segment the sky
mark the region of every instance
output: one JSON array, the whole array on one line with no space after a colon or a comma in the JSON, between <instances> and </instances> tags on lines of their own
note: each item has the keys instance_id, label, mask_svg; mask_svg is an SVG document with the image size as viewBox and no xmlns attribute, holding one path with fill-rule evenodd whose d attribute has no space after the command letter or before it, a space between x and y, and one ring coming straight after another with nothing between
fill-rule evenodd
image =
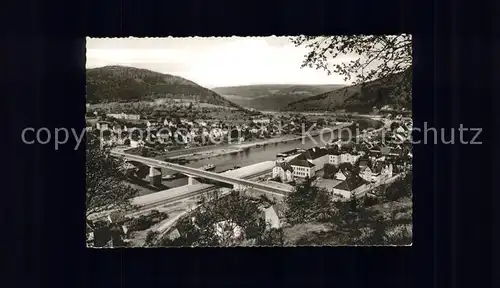
<instances>
[{"instance_id":1,"label":"sky","mask_svg":"<svg viewBox=\"0 0 500 288\"><path fill-rule=\"evenodd\" d=\"M325 71L312 68L301 68L304 57L309 50L303 47L295 47L290 41L288 37L217 37L203 38L199 37L183 38L87 38L86 67L92 68L115 65L131 66L179 76L195 82L205 87L210 88L225 86L268 84L347 84L341 76L333 74L329 75ZM352 60L354 56L344 55L334 61L341 62Z\"/></svg>"}]
</instances>

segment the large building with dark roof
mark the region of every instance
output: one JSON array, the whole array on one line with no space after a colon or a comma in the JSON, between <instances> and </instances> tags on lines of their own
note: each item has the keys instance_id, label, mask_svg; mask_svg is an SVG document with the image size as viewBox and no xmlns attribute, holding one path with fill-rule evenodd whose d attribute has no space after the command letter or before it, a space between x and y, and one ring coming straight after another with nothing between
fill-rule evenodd
<instances>
[{"instance_id":1,"label":"large building with dark roof","mask_svg":"<svg viewBox=\"0 0 500 288\"><path fill-rule=\"evenodd\" d=\"M368 183L367 182L357 175L353 174L350 174L348 178L347 177L345 181L343 181L334 187L333 188L333 193L335 194L339 194L346 198L349 198L352 193L354 193L364 185Z\"/></svg>"},{"instance_id":2,"label":"large building with dark roof","mask_svg":"<svg viewBox=\"0 0 500 288\"><path fill-rule=\"evenodd\" d=\"M316 169L315 165L312 160L308 159L306 155L302 154L294 158L289 162L288 162L293 169L293 175L297 177L303 178L308 177L312 177L315 175Z\"/></svg>"},{"instance_id":3,"label":"large building with dark roof","mask_svg":"<svg viewBox=\"0 0 500 288\"><path fill-rule=\"evenodd\" d=\"M313 177L316 173L324 168L324 165L328 163L336 166L346 162L353 164L361 157L361 153L348 153L336 148L324 148L314 147L304 151L299 155L288 162L294 170L292 172L294 176L302 178L309 177ZM276 172L272 174L274 175L285 173L286 169L277 165ZM283 159L281 156L279 159Z\"/></svg>"}]
</instances>

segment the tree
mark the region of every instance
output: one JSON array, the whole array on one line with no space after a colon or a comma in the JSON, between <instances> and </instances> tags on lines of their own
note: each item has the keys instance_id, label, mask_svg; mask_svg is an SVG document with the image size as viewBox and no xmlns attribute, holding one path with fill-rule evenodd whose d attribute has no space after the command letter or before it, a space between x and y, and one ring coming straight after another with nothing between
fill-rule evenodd
<instances>
[{"instance_id":1,"label":"tree","mask_svg":"<svg viewBox=\"0 0 500 288\"><path fill-rule=\"evenodd\" d=\"M109 155L109 151L100 148L99 139L90 134L87 135L86 158L86 213L87 219L91 214L113 209L118 209L120 210L133 208L129 200L137 194L137 190L134 189L125 184L126 177L123 162L122 160L113 158Z\"/></svg>"},{"instance_id":2,"label":"tree","mask_svg":"<svg viewBox=\"0 0 500 288\"><path fill-rule=\"evenodd\" d=\"M412 226L410 225L390 225L386 228L385 239L385 244L396 245L408 245L412 243Z\"/></svg>"},{"instance_id":3,"label":"tree","mask_svg":"<svg viewBox=\"0 0 500 288\"><path fill-rule=\"evenodd\" d=\"M350 210L353 212L357 212L358 211L359 203L356 196L352 191L351 194L349 202L350 206Z\"/></svg>"},{"instance_id":4,"label":"tree","mask_svg":"<svg viewBox=\"0 0 500 288\"><path fill-rule=\"evenodd\" d=\"M345 170L349 170L350 172L353 168L353 165L351 163L347 162L342 162L344 163L340 163L339 168L339 169L343 171Z\"/></svg>"},{"instance_id":5,"label":"tree","mask_svg":"<svg viewBox=\"0 0 500 288\"><path fill-rule=\"evenodd\" d=\"M391 201L395 201L403 197L411 197L412 193L412 175L411 170L409 173L405 174L403 178L397 180L393 183L389 185L385 191L385 196L386 200Z\"/></svg>"},{"instance_id":6,"label":"tree","mask_svg":"<svg viewBox=\"0 0 500 288\"><path fill-rule=\"evenodd\" d=\"M158 237L159 233L160 232L153 230L151 230L147 233L144 245L146 247L150 247L155 246L156 238Z\"/></svg>"},{"instance_id":7,"label":"tree","mask_svg":"<svg viewBox=\"0 0 500 288\"><path fill-rule=\"evenodd\" d=\"M288 210L285 212L288 223L292 224L303 223L311 220L324 221L331 216L332 210L330 194L325 190L313 185L311 179L308 179L294 188L294 192L287 195L285 200Z\"/></svg>"},{"instance_id":8,"label":"tree","mask_svg":"<svg viewBox=\"0 0 500 288\"><path fill-rule=\"evenodd\" d=\"M412 74L411 70L412 60L412 39L411 35L402 34L404 35L373 35L369 36L365 35L333 36L304 36L292 37L290 40L297 46L304 46L311 49L305 57L302 67L312 67L325 70L329 75L333 72L343 76L346 81L355 78L353 84L358 84L377 79L385 79L383 86L392 88L393 94L404 94L411 100L411 82ZM356 59L346 62L334 63L343 55L356 55ZM403 77L396 79L390 76L398 73L402 73Z\"/></svg>"},{"instance_id":9,"label":"tree","mask_svg":"<svg viewBox=\"0 0 500 288\"><path fill-rule=\"evenodd\" d=\"M236 192L232 192L231 194L213 201L203 201L198 209L189 216L180 221L177 228L182 236L174 240L163 239L159 242L161 246L232 246L245 239L258 239L264 231L265 225L260 225L256 217L259 213L257 204L241 196ZM234 237L234 231L241 229L241 235Z\"/></svg>"},{"instance_id":10,"label":"tree","mask_svg":"<svg viewBox=\"0 0 500 288\"><path fill-rule=\"evenodd\" d=\"M269 229L264 232L258 239L257 243L258 245L269 246L283 246L284 244L284 233L282 229L276 229L272 228L274 229Z\"/></svg>"},{"instance_id":11,"label":"tree","mask_svg":"<svg viewBox=\"0 0 500 288\"><path fill-rule=\"evenodd\" d=\"M338 170L333 164L327 163L324 166L324 173L323 178L328 179L332 179L337 172Z\"/></svg>"}]
</instances>

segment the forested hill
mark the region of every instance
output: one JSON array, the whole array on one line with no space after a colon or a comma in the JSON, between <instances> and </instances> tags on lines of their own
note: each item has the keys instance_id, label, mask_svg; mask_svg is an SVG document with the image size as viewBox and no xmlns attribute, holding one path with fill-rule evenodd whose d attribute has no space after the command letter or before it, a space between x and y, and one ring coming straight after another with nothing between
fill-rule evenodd
<instances>
[{"instance_id":1,"label":"forested hill","mask_svg":"<svg viewBox=\"0 0 500 288\"><path fill-rule=\"evenodd\" d=\"M358 112L362 113L371 111L374 106L379 108L387 104L394 105L398 107L411 108L411 96L406 90L398 89L399 83L403 83L403 79L408 79L405 77L411 77L411 69L407 71L392 75L388 77L357 85L346 87L299 100L291 103L287 106L287 110L296 111L331 111L344 109L348 112ZM411 84L411 78L405 82ZM387 83L395 83L393 86Z\"/></svg>"},{"instance_id":2,"label":"forested hill","mask_svg":"<svg viewBox=\"0 0 500 288\"><path fill-rule=\"evenodd\" d=\"M284 84L265 84L263 85L233 86L234 87L221 87L213 88L212 90L218 93L228 100L229 100L239 105L259 110L282 110L286 108L289 103L312 96L344 87L344 85L333 84L329 85L306 85Z\"/></svg>"},{"instance_id":3,"label":"forested hill","mask_svg":"<svg viewBox=\"0 0 500 288\"><path fill-rule=\"evenodd\" d=\"M145 100L151 100L161 98L183 99L188 100L194 100L215 105L240 108L239 106L221 96L215 92L201 86L191 81L178 76L166 74L138 68L122 66L106 66L99 68L87 69L86 73L87 91L87 103L114 102Z\"/></svg>"}]
</instances>

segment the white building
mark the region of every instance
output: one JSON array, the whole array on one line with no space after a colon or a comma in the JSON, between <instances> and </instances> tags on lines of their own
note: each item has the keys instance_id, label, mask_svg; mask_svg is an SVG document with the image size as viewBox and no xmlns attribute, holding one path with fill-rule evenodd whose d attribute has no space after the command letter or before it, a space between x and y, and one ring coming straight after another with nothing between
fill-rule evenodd
<instances>
[{"instance_id":1,"label":"white building","mask_svg":"<svg viewBox=\"0 0 500 288\"><path fill-rule=\"evenodd\" d=\"M140 115L134 114L129 114L122 113L118 114L106 114L107 117L115 118L116 119L133 120L140 120Z\"/></svg>"},{"instance_id":2,"label":"white building","mask_svg":"<svg viewBox=\"0 0 500 288\"><path fill-rule=\"evenodd\" d=\"M373 179L372 178L373 174L371 168L367 166L360 168L359 176L364 180L370 182L372 182Z\"/></svg>"},{"instance_id":3,"label":"white building","mask_svg":"<svg viewBox=\"0 0 500 288\"><path fill-rule=\"evenodd\" d=\"M130 139L130 146L131 148L135 148L144 146L144 144L145 144L143 140L136 140L138 141Z\"/></svg>"},{"instance_id":4,"label":"white building","mask_svg":"<svg viewBox=\"0 0 500 288\"><path fill-rule=\"evenodd\" d=\"M289 163L292 167L294 176L303 178L308 177L313 177L317 171L322 170L327 162L328 164L329 158L328 149L316 147L313 147L303 152L298 156L292 159Z\"/></svg>"},{"instance_id":5,"label":"white building","mask_svg":"<svg viewBox=\"0 0 500 288\"><path fill-rule=\"evenodd\" d=\"M152 128L157 127L159 126L157 121L152 120L148 120L146 123L146 125L148 128Z\"/></svg>"},{"instance_id":6,"label":"white building","mask_svg":"<svg viewBox=\"0 0 500 288\"><path fill-rule=\"evenodd\" d=\"M393 167L392 163L386 164L379 162L377 162L372 168L366 167L362 169L361 169L359 177L360 176L363 180L368 181L373 183L378 182L387 179L393 176Z\"/></svg>"},{"instance_id":7,"label":"white building","mask_svg":"<svg viewBox=\"0 0 500 288\"><path fill-rule=\"evenodd\" d=\"M276 178L279 177L283 183L294 181L293 180L293 176L294 176L293 172L294 170L292 166L287 162L283 161L276 161L276 165L273 167L272 174L272 178Z\"/></svg>"},{"instance_id":8,"label":"white building","mask_svg":"<svg viewBox=\"0 0 500 288\"><path fill-rule=\"evenodd\" d=\"M332 164L333 165L338 166L343 163L349 163L354 164L361 156L361 154L339 153L341 152L330 152L329 155L329 159L328 163Z\"/></svg>"},{"instance_id":9,"label":"white building","mask_svg":"<svg viewBox=\"0 0 500 288\"><path fill-rule=\"evenodd\" d=\"M253 119L252 122L258 124L268 124L270 123L270 119L268 118L262 118L258 119Z\"/></svg>"},{"instance_id":10,"label":"white building","mask_svg":"<svg viewBox=\"0 0 500 288\"><path fill-rule=\"evenodd\" d=\"M348 173L347 172L348 175L346 179L334 187L333 188L333 194L341 195L345 198L350 198L353 193L355 194L366 188L366 184L363 180L363 179L356 175L352 175Z\"/></svg>"},{"instance_id":11,"label":"white building","mask_svg":"<svg viewBox=\"0 0 500 288\"><path fill-rule=\"evenodd\" d=\"M292 159L289 163L293 169L293 175L296 177L304 178L308 177L310 178L314 176L316 171L315 170L315 166L312 162L312 161L307 159L303 154L300 155Z\"/></svg>"},{"instance_id":12,"label":"white building","mask_svg":"<svg viewBox=\"0 0 500 288\"><path fill-rule=\"evenodd\" d=\"M112 123L110 122L105 121L101 121L96 123L96 127L97 129L102 131L109 130Z\"/></svg>"}]
</instances>

